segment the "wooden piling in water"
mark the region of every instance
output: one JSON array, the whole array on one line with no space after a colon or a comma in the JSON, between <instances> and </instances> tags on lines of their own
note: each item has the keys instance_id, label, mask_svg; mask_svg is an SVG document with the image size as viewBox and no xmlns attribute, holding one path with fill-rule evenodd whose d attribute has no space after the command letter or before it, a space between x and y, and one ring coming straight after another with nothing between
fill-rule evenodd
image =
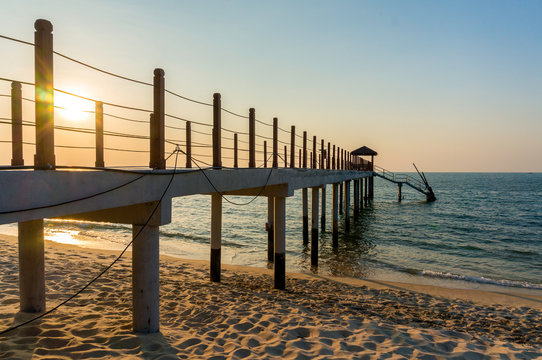
<instances>
[{"instance_id":1,"label":"wooden piling in water","mask_svg":"<svg viewBox=\"0 0 542 360\"><path fill-rule=\"evenodd\" d=\"M222 217L222 196L218 193L213 193L211 196L211 245L210 268L210 277L212 282L221 282L221 239Z\"/></svg>"},{"instance_id":2,"label":"wooden piling in water","mask_svg":"<svg viewBox=\"0 0 542 360\"><path fill-rule=\"evenodd\" d=\"M22 117L22 90L21 83L17 82L12 82L11 87L11 118L12 122L11 126L12 134L12 153L11 166L24 166L23 151L23 140Z\"/></svg>"},{"instance_id":3,"label":"wooden piling in water","mask_svg":"<svg viewBox=\"0 0 542 360\"><path fill-rule=\"evenodd\" d=\"M303 243L304 245L308 245L309 240L307 239L309 238L308 233L309 235L308 228L308 189L303 187L302 192L302 211Z\"/></svg>"},{"instance_id":4,"label":"wooden piling in water","mask_svg":"<svg viewBox=\"0 0 542 360\"><path fill-rule=\"evenodd\" d=\"M267 256L268 262L273 262L274 260L274 219L275 215L274 206L275 206L274 201L274 197L268 195L268 216L267 220L266 229L268 233L268 249Z\"/></svg>"},{"instance_id":5,"label":"wooden piling in water","mask_svg":"<svg viewBox=\"0 0 542 360\"><path fill-rule=\"evenodd\" d=\"M344 186L342 180L339 185L340 192L339 197L339 214L342 215L343 215L343 200Z\"/></svg>"},{"instance_id":6,"label":"wooden piling in water","mask_svg":"<svg viewBox=\"0 0 542 360\"><path fill-rule=\"evenodd\" d=\"M401 202L402 200L402 183L398 183L397 186L398 184L398 202Z\"/></svg>"},{"instance_id":7,"label":"wooden piling in water","mask_svg":"<svg viewBox=\"0 0 542 360\"><path fill-rule=\"evenodd\" d=\"M345 206L344 212L345 214L345 231L348 232L350 231L350 181L348 180L344 182L345 186L345 202L344 200Z\"/></svg>"},{"instance_id":8,"label":"wooden piling in water","mask_svg":"<svg viewBox=\"0 0 542 360\"><path fill-rule=\"evenodd\" d=\"M364 195L363 197L364 192L364 188L363 184L364 182L364 178L360 178L362 179L359 179L360 192L360 196L359 203L360 209L363 209L364 205L364 199L363 201Z\"/></svg>"},{"instance_id":9,"label":"wooden piling in water","mask_svg":"<svg viewBox=\"0 0 542 360\"><path fill-rule=\"evenodd\" d=\"M318 210L319 204L319 187L312 187L311 202L311 211L312 209L311 216L311 266L318 267L318 220L319 208Z\"/></svg>"},{"instance_id":10,"label":"wooden piling in water","mask_svg":"<svg viewBox=\"0 0 542 360\"><path fill-rule=\"evenodd\" d=\"M325 183L322 187L322 191L321 208L322 206L321 213L321 232L323 233L325 232L326 224L326 186Z\"/></svg>"},{"instance_id":11,"label":"wooden piling in water","mask_svg":"<svg viewBox=\"0 0 542 360\"><path fill-rule=\"evenodd\" d=\"M354 200L353 198L354 206L354 214L355 220L359 215L359 184L358 179L354 179L353 181L354 195Z\"/></svg>"},{"instance_id":12,"label":"wooden piling in water","mask_svg":"<svg viewBox=\"0 0 542 360\"><path fill-rule=\"evenodd\" d=\"M277 289L285 289L286 282L285 271L285 223L286 215L285 202L285 197L275 197L274 200L275 215L274 220L274 247L275 251L274 258L274 287Z\"/></svg>"},{"instance_id":13,"label":"wooden piling in water","mask_svg":"<svg viewBox=\"0 0 542 360\"><path fill-rule=\"evenodd\" d=\"M332 243L334 248L338 248L338 217L339 213L338 204L338 183L333 183L332 188Z\"/></svg>"}]
</instances>

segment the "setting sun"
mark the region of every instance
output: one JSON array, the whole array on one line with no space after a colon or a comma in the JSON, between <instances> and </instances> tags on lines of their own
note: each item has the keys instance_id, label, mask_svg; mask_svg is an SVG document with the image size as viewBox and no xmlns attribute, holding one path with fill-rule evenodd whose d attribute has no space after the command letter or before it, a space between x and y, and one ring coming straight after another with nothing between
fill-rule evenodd
<instances>
[{"instance_id":1,"label":"setting sun","mask_svg":"<svg viewBox=\"0 0 542 360\"><path fill-rule=\"evenodd\" d=\"M59 112L59 115L66 119L66 120L79 122L89 117L90 116L90 112L94 111L94 103L90 101L86 100L73 96L62 93L57 92L55 95L54 102Z\"/></svg>"}]
</instances>

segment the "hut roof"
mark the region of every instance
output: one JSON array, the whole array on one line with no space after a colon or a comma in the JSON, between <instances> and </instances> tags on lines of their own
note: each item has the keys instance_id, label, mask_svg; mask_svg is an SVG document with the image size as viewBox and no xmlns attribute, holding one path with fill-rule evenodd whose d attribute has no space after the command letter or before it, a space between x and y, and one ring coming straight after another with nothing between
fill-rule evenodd
<instances>
[{"instance_id":1,"label":"hut roof","mask_svg":"<svg viewBox=\"0 0 542 360\"><path fill-rule=\"evenodd\" d=\"M366 156L374 156L378 155L377 152L365 146L363 146L359 148L350 153L353 155Z\"/></svg>"}]
</instances>

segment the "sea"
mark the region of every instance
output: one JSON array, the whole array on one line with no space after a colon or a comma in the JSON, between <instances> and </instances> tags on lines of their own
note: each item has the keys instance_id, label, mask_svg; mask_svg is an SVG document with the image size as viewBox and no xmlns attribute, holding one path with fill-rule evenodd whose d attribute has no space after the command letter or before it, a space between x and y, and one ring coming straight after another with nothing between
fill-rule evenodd
<instances>
[{"instance_id":1,"label":"sea","mask_svg":"<svg viewBox=\"0 0 542 360\"><path fill-rule=\"evenodd\" d=\"M425 173L438 201L427 203L424 195L403 185L402 202L399 202L397 185L375 178L374 200L361 209L357 217L352 214L350 231L345 232L343 215L339 221L339 248L332 248L331 219L331 186L327 185L326 227L319 235L319 267L314 269L310 264L310 246L304 246L302 236L302 196L300 190L286 200L286 255L287 271L444 286L454 288L512 289L539 293L542 289L542 173ZM267 198L228 196L223 203L222 263L255 267L272 267L267 261ZM160 227L160 253L180 258L208 260L210 255L210 196L199 195L173 199L172 223ZM57 242L75 244L84 247L119 251L130 242L132 234L131 225L56 220L46 220L46 238ZM17 225L0 225L0 233L17 235Z\"/></svg>"}]
</instances>

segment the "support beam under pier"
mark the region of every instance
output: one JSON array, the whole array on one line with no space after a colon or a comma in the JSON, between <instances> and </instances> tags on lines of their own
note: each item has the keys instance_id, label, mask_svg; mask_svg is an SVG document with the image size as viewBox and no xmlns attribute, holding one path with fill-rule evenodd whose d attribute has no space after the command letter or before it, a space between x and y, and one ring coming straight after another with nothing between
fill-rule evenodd
<instances>
[{"instance_id":1,"label":"support beam under pier","mask_svg":"<svg viewBox=\"0 0 542 360\"><path fill-rule=\"evenodd\" d=\"M268 233L268 262L274 262L274 215L275 217L274 210L274 197L267 197L268 201L268 218L266 226L266 229Z\"/></svg>"},{"instance_id":2,"label":"support beam under pier","mask_svg":"<svg viewBox=\"0 0 542 360\"><path fill-rule=\"evenodd\" d=\"M44 238L43 219L19 222L18 228L19 266L19 276L20 310L23 312L40 312L45 311L46 306L45 301L44 251Z\"/></svg>"},{"instance_id":3,"label":"support beam under pier","mask_svg":"<svg viewBox=\"0 0 542 360\"><path fill-rule=\"evenodd\" d=\"M303 226L303 245L308 245L309 239L308 241L309 236L308 227L308 189L303 187L302 192L302 212L303 220L302 218Z\"/></svg>"},{"instance_id":4,"label":"support beam under pier","mask_svg":"<svg viewBox=\"0 0 542 360\"><path fill-rule=\"evenodd\" d=\"M133 224L133 236L135 239L132 245L132 285L133 307L133 331L143 333L154 333L159 331L159 226L153 225L137 225Z\"/></svg>"},{"instance_id":5,"label":"support beam under pier","mask_svg":"<svg viewBox=\"0 0 542 360\"><path fill-rule=\"evenodd\" d=\"M325 232L326 224L326 185L323 185L322 187L322 191L321 208L322 206L321 213L321 232L323 233Z\"/></svg>"},{"instance_id":6,"label":"support beam under pier","mask_svg":"<svg viewBox=\"0 0 542 360\"><path fill-rule=\"evenodd\" d=\"M345 210L344 208L345 214L345 231L348 232L350 231L350 181L348 180L344 182L345 188Z\"/></svg>"},{"instance_id":7,"label":"support beam under pier","mask_svg":"<svg viewBox=\"0 0 542 360\"><path fill-rule=\"evenodd\" d=\"M339 184L336 183L332 184L332 243L334 248L338 248L338 192L338 185Z\"/></svg>"}]
</instances>

